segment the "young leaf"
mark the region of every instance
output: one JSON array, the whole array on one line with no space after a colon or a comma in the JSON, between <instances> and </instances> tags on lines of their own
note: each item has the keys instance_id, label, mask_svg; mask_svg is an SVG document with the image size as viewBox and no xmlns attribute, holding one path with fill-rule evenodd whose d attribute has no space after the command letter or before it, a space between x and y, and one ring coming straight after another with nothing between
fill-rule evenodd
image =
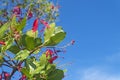
<instances>
[{"instance_id":1,"label":"young leaf","mask_svg":"<svg viewBox=\"0 0 120 80\"><path fill-rule=\"evenodd\" d=\"M30 31L27 31L26 35L28 35L30 37L36 38L38 35L38 31L34 32L32 30L28 30Z\"/></svg>"},{"instance_id":2,"label":"young leaf","mask_svg":"<svg viewBox=\"0 0 120 80\"><path fill-rule=\"evenodd\" d=\"M51 23L50 26L50 28L46 28L45 30L44 37L44 41L47 42L50 38L54 32L55 28L55 23Z\"/></svg>"},{"instance_id":3,"label":"young leaf","mask_svg":"<svg viewBox=\"0 0 120 80\"><path fill-rule=\"evenodd\" d=\"M26 48L29 50L31 50L35 48L35 44L34 39L33 37L26 36L25 38Z\"/></svg>"},{"instance_id":4,"label":"young leaf","mask_svg":"<svg viewBox=\"0 0 120 80\"><path fill-rule=\"evenodd\" d=\"M29 55L30 52L27 50L21 50L21 51L17 53L14 59L22 61L22 60L26 59Z\"/></svg>"},{"instance_id":5,"label":"young leaf","mask_svg":"<svg viewBox=\"0 0 120 80\"><path fill-rule=\"evenodd\" d=\"M27 76L29 78L33 77L32 76L29 72L30 71L26 68L22 68L21 71L21 72Z\"/></svg>"},{"instance_id":6,"label":"young leaf","mask_svg":"<svg viewBox=\"0 0 120 80\"><path fill-rule=\"evenodd\" d=\"M24 30L22 29L26 26L26 22L27 20L25 16L17 27L18 32L19 31Z\"/></svg>"},{"instance_id":7,"label":"young leaf","mask_svg":"<svg viewBox=\"0 0 120 80\"><path fill-rule=\"evenodd\" d=\"M56 26L55 31L54 33L46 43L47 46L52 46L56 45L62 41L65 37L66 35L66 31L65 33L61 27L57 27Z\"/></svg>"},{"instance_id":8,"label":"young leaf","mask_svg":"<svg viewBox=\"0 0 120 80\"><path fill-rule=\"evenodd\" d=\"M6 43L6 45L3 45L1 48L1 52L4 52L12 46L14 40L12 39L10 39L4 43Z\"/></svg>"},{"instance_id":9,"label":"young leaf","mask_svg":"<svg viewBox=\"0 0 120 80\"><path fill-rule=\"evenodd\" d=\"M8 22L4 24L0 29L0 38L2 38L3 37L5 32L8 28L10 25L10 23Z\"/></svg>"},{"instance_id":10,"label":"young leaf","mask_svg":"<svg viewBox=\"0 0 120 80\"><path fill-rule=\"evenodd\" d=\"M40 58L40 64L41 66L45 66L48 62L48 61L45 54L43 53Z\"/></svg>"},{"instance_id":11,"label":"young leaf","mask_svg":"<svg viewBox=\"0 0 120 80\"><path fill-rule=\"evenodd\" d=\"M12 46L8 49L10 52L11 52L15 54L19 52L20 50L18 46L14 45Z\"/></svg>"}]
</instances>

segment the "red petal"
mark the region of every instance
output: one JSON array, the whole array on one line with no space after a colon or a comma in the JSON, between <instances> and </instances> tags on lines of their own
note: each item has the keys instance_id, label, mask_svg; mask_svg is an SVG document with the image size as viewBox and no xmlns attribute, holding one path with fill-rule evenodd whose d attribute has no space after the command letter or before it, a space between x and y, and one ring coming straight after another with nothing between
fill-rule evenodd
<instances>
[{"instance_id":1,"label":"red petal","mask_svg":"<svg viewBox=\"0 0 120 80\"><path fill-rule=\"evenodd\" d=\"M33 29L32 27L33 32L37 31L38 27L38 23L39 19L38 18L36 19L35 20L33 24Z\"/></svg>"},{"instance_id":2,"label":"red petal","mask_svg":"<svg viewBox=\"0 0 120 80\"><path fill-rule=\"evenodd\" d=\"M5 42L1 41L0 42L1 45L5 45Z\"/></svg>"},{"instance_id":3,"label":"red petal","mask_svg":"<svg viewBox=\"0 0 120 80\"><path fill-rule=\"evenodd\" d=\"M55 53L51 50L49 48L46 52L46 57L50 56L49 55L51 56Z\"/></svg>"},{"instance_id":4,"label":"red petal","mask_svg":"<svg viewBox=\"0 0 120 80\"><path fill-rule=\"evenodd\" d=\"M52 57L52 58L47 61L52 64L54 60L55 60L59 57L57 56L56 56Z\"/></svg>"}]
</instances>

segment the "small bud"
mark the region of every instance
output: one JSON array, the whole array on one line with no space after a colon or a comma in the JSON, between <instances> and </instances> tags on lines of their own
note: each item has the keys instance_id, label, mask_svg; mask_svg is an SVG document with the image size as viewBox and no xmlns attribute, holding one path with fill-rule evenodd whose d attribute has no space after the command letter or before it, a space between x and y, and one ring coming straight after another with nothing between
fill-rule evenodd
<instances>
[{"instance_id":1,"label":"small bud","mask_svg":"<svg viewBox=\"0 0 120 80\"><path fill-rule=\"evenodd\" d=\"M21 10L19 6L17 6L13 8L13 13L17 16L21 14Z\"/></svg>"},{"instance_id":2,"label":"small bud","mask_svg":"<svg viewBox=\"0 0 120 80\"><path fill-rule=\"evenodd\" d=\"M33 29L32 27L33 32L36 32L38 28L38 23L39 19L37 19L39 18L35 19L33 25Z\"/></svg>"}]
</instances>

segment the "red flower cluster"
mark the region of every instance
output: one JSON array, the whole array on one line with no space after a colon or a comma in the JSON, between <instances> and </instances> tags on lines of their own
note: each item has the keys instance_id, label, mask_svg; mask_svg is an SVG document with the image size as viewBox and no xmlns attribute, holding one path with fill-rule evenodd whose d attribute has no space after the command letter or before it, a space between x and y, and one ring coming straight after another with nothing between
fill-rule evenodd
<instances>
[{"instance_id":1,"label":"red flower cluster","mask_svg":"<svg viewBox=\"0 0 120 80\"><path fill-rule=\"evenodd\" d=\"M32 31L35 32L36 32L38 28L38 24L39 20L38 17L36 20L35 18L35 22L34 20Z\"/></svg>"},{"instance_id":2,"label":"red flower cluster","mask_svg":"<svg viewBox=\"0 0 120 80\"><path fill-rule=\"evenodd\" d=\"M0 45L5 45L5 42L4 41L0 41Z\"/></svg>"},{"instance_id":3,"label":"red flower cluster","mask_svg":"<svg viewBox=\"0 0 120 80\"><path fill-rule=\"evenodd\" d=\"M13 13L17 16L21 14L21 10L19 6L17 6L13 8Z\"/></svg>"},{"instance_id":4,"label":"red flower cluster","mask_svg":"<svg viewBox=\"0 0 120 80\"><path fill-rule=\"evenodd\" d=\"M59 56L54 56L55 52L51 51L53 50L48 49L46 52L46 57L50 56L50 59L48 61L51 65L55 59L56 60L58 57Z\"/></svg>"},{"instance_id":5,"label":"red flower cluster","mask_svg":"<svg viewBox=\"0 0 120 80\"><path fill-rule=\"evenodd\" d=\"M51 57L54 53L52 50L48 49L46 51L46 57L50 56Z\"/></svg>"},{"instance_id":6,"label":"red flower cluster","mask_svg":"<svg viewBox=\"0 0 120 80\"><path fill-rule=\"evenodd\" d=\"M52 64L54 60L55 60L59 57L57 56L55 56L51 58L47 61L51 64Z\"/></svg>"}]
</instances>

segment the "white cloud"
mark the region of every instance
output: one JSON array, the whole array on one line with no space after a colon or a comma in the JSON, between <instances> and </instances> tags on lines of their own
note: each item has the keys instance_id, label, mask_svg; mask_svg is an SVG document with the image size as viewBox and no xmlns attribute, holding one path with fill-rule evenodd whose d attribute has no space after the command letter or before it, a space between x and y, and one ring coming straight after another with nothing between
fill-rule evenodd
<instances>
[{"instance_id":1,"label":"white cloud","mask_svg":"<svg viewBox=\"0 0 120 80\"><path fill-rule=\"evenodd\" d=\"M120 80L120 74L112 74L104 70L102 70L93 68L91 69L90 69L82 71L81 75L80 73L81 77L81 78L77 80Z\"/></svg>"}]
</instances>

